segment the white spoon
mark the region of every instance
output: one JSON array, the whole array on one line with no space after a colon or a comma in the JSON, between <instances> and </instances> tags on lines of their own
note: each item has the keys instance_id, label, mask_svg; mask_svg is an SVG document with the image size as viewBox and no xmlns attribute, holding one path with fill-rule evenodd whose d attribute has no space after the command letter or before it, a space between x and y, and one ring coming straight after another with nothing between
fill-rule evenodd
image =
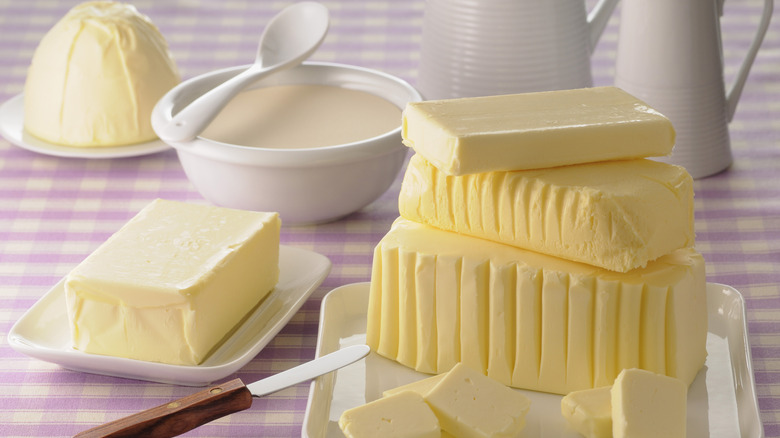
<instances>
[{"instance_id":1,"label":"white spoon","mask_svg":"<svg viewBox=\"0 0 780 438\"><path fill-rule=\"evenodd\" d=\"M164 141L179 142L192 140L202 132L231 99L247 86L265 76L277 71L297 65L307 58L319 47L327 32L329 24L329 15L326 7L316 2L304 1L289 6L272 18L262 33L255 61L251 67L199 97L172 117L170 123L156 128L158 136Z\"/></svg>"}]
</instances>

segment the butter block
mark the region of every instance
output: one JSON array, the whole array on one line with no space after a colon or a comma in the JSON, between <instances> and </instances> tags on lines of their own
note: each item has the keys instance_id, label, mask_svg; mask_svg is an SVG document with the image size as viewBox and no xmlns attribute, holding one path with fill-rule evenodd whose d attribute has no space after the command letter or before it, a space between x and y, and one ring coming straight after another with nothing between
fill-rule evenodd
<instances>
[{"instance_id":1,"label":"butter block","mask_svg":"<svg viewBox=\"0 0 780 438\"><path fill-rule=\"evenodd\" d=\"M375 248L367 316L367 342L375 352L418 371L433 374L447 372L459 361L509 386L562 394L611 384L623 368L641 368L679 378L689 385L703 364L706 356L707 316L704 259L692 248L680 249L657 259L644 268L620 273L494 242L447 231L399 218Z\"/></svg>"},{"instance_id":2,"label":"butter block","mask_svg":"<svg viewBox=\"0 0 780 438\"><path fill-rule=\"evenodd\" d=\"M79 147L115 146L149 141L157 138L151 126L151 113L154 106L163 95L180 81L178 70L170 54L165 39L148 17L139 13L132 5L116 2L85 2L73 8L47 32L34 52L24 89L24 128L30 134L48 142Z\"/></svg>"},{"instance_id":3,"label":"butter block","mask_svg":"<svg viewBox=\"0 0 780 438\"><path fill-rule=\"evenodd\" d=\"M74 347L83 352L180 365L197 365L258 305L278 282L280 220L277 213L262 213L162 200L151 202L67 275L65 282L67 310Z\"/></svg>"},{"instance_id":4,"label":"butter block","mask_svg":"<svg viewBox=\"0 0 780 438\"><path fill-rule=\"evenodd\" d=\"M646 266L648 262L680 248L693 246L695 239L694 227L693 180L683 167L644 159L595 163L546 169L506 172L492 172L461 176L448 176L418 154L411 158L406 171L399 196L399 210L402 217L442 229L491 240L620 272Z\"/></svg>"},{"instance_id":5,"label":"butter block","mask_svg":"<svg viewBox=\"0 0 780 438\"><path fill-rule=\"evenodd\" d=\"M402 141L448 175L460 175L497 171L534 169L610 160L616 160L669 155L675 142L675 133L670 121L644 102L615 87L594 87L581 89L417 102L409 103L403 113Z\"/></svg>"},{"instance_id":6,"label":"butter block","mask_svg":"<svg viewBox=\"0 0 780 438\"><path fill-rule=\"evenodd\" d=\"M409 391L404 391L348 410L342 413L338 423L340 428L347 438L439 438L441 434L439 421L429 406L419 394Z\"/></svg>"},{"instance_id":7,"label":"butter block","mask_svg":"<svg viewBox=\"0 0 780 438\"><path fill-rule=\"evenodd\" d=\"M677 379L638 369L625 369L618 376L611 390L613 428L612 433L615 438L684 438L686 434L687 385Z\"/></svg>"},{"instance_id":8,"label":"butter block","mask_svg":"<svg viewBox=\"0 0 780 438\"><path fill-rule=\"evenodd\" d=\"M459 362L424 396L425 400L439 419L442 429L457 437L464 438L487 438L514 437L525 427L525 417L530 407L531 401L519 392L504 385Z\"/></svg>"},{"instance_id":9,"label":"butter block","mask_svg":"<svg viewBox=\"0 0 780 438\"><path fill-rule=\"evenodd\" d=\"M611 386L596 388L571 392L561 399L561 410L563 416L571 427L586 438L612 438Z\"/></svg>"}]
</instances>

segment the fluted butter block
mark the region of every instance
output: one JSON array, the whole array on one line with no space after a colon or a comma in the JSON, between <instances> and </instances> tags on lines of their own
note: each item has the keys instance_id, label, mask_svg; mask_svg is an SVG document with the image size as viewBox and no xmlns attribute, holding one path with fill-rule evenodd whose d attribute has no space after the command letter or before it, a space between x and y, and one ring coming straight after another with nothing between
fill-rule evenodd
<instances>
[{"instance_id":1,"label":"fluted butter block","mask_svg":"<svg viewBox=\"0 0 780 438\"><path fill-rule=\"evenodd\" d=\"M481 239L445 231L400 218L375 248L368 309L367 342L378 353L424 373L443 373L460 361L509 386L562 394L577 390L610 385L623 368L641 368L679 378L689 385L704 362L707 330L706 290L703 258L694 249L682 249L664 256L642 269L619 273Z\"/></svg>"},{"instance_id":2,"label":"fluted butter block","mask_svg":"<svg viewBox=\"0 0 780 438\"><path fill-rule=\"evenodd\" d=\"M278 280L280 219L276 213L252 212L163 200L156 200L142 210L72 271L65 280L66 300L74 347L84 352L181 365L198 365L275 286Z\"/></svg>"},{"instance_id":3,"label":"fluted butter block","mask_svg":"<svg viewBox=\"0 0 780 438\"><path fill-rule=\"evenodd\" d=\"M670 121L644 102L615 87L596 87L592 88L507 95L428 101L409 103L403 113L402 141L447 174L458 175L495 171L543 168L608 160L663 156L670 154L675 141L675 133Z\"/></svg>"},{"instance_id":4,"label":"fluted butter block","mask_svg":"<svg viewBox=\"0 0 780 438\"><path fill-rule=\"evenodd\" d=\"M620 272L645 266L648 262L677 249L694 245L693 179L682 167L645 159L594 163L546 169L506 172L492 172L460 176L448 176L418 154L411 159L404 178L399 198L399 210L402 217L439 228L495 241Z\"/></svg>"}]
</instances>

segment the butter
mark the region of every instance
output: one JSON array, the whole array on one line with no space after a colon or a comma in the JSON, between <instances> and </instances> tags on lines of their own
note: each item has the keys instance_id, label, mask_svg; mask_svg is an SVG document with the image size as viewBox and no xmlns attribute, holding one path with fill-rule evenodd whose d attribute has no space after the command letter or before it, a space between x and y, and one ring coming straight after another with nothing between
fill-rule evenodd
<instances>
[{"instance_id":1,"label":"butter","mask_svg":"<svg viewBox=\"0 0 780 438\"><path fill-rule=\"evenodd\" d=\"M680 380L639 369L626 369L619 374L611 390L612 416L613 425L612 434L615 438L684 438L686 434L687 385Z\"/></svg>"},{"instance_id":2,"label":"butter","mask_svg":"<svg viewBox=\"0 0 780 438\"><path fill-rule=\"evenodd\" d=\"M403 113L403 141L447 175L461 175L485 172L543 168L599 161L637 158L669 155L675 142L675 132L669 120L640 100L615 87L595 87L591 88L520 94L418 102L409 103Z\"/></svg>"},{"instance_id":3,"label":"butter","mask_svg":"<svg viewBox=\"0 0 780 438\"><path fill-rule=\"evenodd\" d=\"M525 417L530 407L531 401L519 392L513 390L458 362L425 396L425 400L439 419L442 429L459 438L487 438L514 437L525 427Z\"/></svg>"},{"instance_id":4,"label":"butter","mask_svg":"<svg viewBox=\"0 0 780 438\"><path fill-rule=\"evenodd\" d=\"M546 169L506 172L492 172L460 176L448 176L418 154L410 159L399 196L399 210L402 217L442 229L491 240L620 272L627 272L680 248L694 246L693 178L682 167L644 159L595 163Z\"/></svg>"},{"instance_id":5,"label":"butter","mask_svg":"<svg viewBox=\"0 0 780 438\"><path fill-rule=\"evenodd\" d=\"M439 438L441 434L439 422L432 410L419 394L409 391L405 391L344 411L338 423L341 430L347 438Z\"/></svg>"},{"instance_id":6,"label":"butter","mask_svg":"<svg viewBox=\"0 0 780 438\"><path fill-rule=\"evenodd\" d=\"M161 200L156 200L147 206L69 273L65 281L65 295L74 348L83 352L180 365L198 365L277 284L279 272L278 264L280 223L277 213L263 213Z\"/></svg>"},{"instance_id":7,"label":"butter","mask_svg":"<svg viewBox=\"0 0 780 438\"><path fill-rule=\"evenodd\" d=\"M612 438L611 386L595 388L571 392L562 398L561 405L562 415L571 427L586 438Z\"/></svg>"},{"instance_id":8,"label":"butter","mask_svg":"<svg viewBox=\"0 0 780 438\"><path fill-rule=\"evenodd\" d=\"M394 394L405 391L412 391L424 397L427 393L443 379L446 374L439 374L414 382L394 388L383 391L383 397L387 397Z\"/></svg>"},{"instance_id":9,"label":"butter","mask_svg":"<svg viewBox=\"0 0 780 438\"><path fill-rule=\"evenodd\" d=\"M509 386L561 394L610 384L623 368L641 368L679 378L689 385L703 364L706 354L707 317L704 260L693 248L679 249L648 264L645 268L619 273L473 237L461 235L399 218L375 248L367 317L367 343L380 354L419 371L433 374L446 372L459 361Z\"/></svg>"},{"instance_id":10,"label":"butter","mask_svg":"<svg viewBox=\"0 0 780 438\"><path fill-rule=\"evenodd\" d=\"M153 140L156 136L151 126L151 113L155 104L167 91L180 82L179 73L170 55L166 41L154 24L131 5L117 2L87 2L74 7L43 37L33 56L24 90L24 128L29 133L48 142L81 147L125 145Z\"/></svg>"}]
</instances>

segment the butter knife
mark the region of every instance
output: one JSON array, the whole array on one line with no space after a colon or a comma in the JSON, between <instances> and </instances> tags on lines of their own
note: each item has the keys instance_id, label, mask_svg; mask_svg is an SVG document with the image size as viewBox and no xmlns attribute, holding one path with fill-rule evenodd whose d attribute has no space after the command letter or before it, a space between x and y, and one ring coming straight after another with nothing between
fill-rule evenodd
<instances>
[{"instance_id":1,"label":"butter knife","mask_svg":"<svg viewBox=\"0 0 780 438\"><path fill-rule=\"evenodd\" d=\"M249 408L252 403L252 397L260 397L317 377L350 364L366 356L371 350L366 344L347 347L256 382L246 385L238 378L179 399L90 429L75 435L77 437L171 437L179 435L218 418Z\"/></svg>"}]
</instances>

